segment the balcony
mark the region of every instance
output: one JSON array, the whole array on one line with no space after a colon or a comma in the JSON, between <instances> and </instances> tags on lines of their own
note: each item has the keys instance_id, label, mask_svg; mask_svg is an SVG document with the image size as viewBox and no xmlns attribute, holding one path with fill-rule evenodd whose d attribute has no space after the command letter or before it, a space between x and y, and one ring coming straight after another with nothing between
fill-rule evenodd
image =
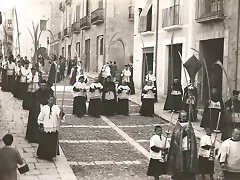
<instances>
[{"instance_id":1,"label":"balcony","mask_svg":"<svg viewBox=\"0 0 240 180\"><path fill-rule=\"evenodd\" d=\"M215 21L221 21L224 19L223 6L223 0L197 0L196 3L196 11L195 18L198 23L205 23Z\"/></svg>"},{"instance_id":2,"label":"balcony","mask_svg":"<svg viewBox=\"0 0 240 180\"><path fill-rule=\"evenodd\" d=\"M63 34L64 32L64 37L70 37L71 33L71 28L69 27L67 27L65 28Z\"/></svg>"},{"instance_id":3,"label":"balcony","mask_svg":"<svg viewBox=\"0 0 240 180\"><path fill-rule=\"evenodd\" d=\"M104 22L104 10L99 8L97 9L91 13L91 23L94 25L98 25Z\"/></svg>"},{"instance_id":4,"label":"balcony","mask_svg":"<svg viewBox=\"0 0 240 180\"><path fill-rule=\"evenodd\" d=\"M180 5L174 5L174 6L162 10L162 29L166 31L170 31L180 29L182 28L181 15L181 9L182 9Z\"/></svg>"},{"instance_id":5,"label":"balcony","mask_svg":"<svg viewBox=\"0 0 240 180\"><path fill-rule=\"evenodd\" d=\"M91 20L89 16L86 16L81 19L80 20L80 26L81 30L86 30L91 28Z\"/></svg>"},{"instance_id":6,"label":"balcony","mask_svg":"<svg viewBox=\"0 0 240 180\"><path fill-rule=\"evenodd\" d=\"M81 31L80 26L80 22L74 22L72 25L71 32L74 34L76 34L80 33L80 29Z\"/></svg>"},{"instance_id":7,"label":"balcony","mask_svg":"<svg viewBox=\"0 0 240 180\"><path fill-rule=\"evenodd\" d=\"M129 21L134 21L134 6L130 6L129 9Z\"/></svg>"},{"instance_id":8,"label":"balcony","mask_svg":"<svg viewBox=\"0 0 240 180\"><path fill-rule=\"evenodd\" d=\"M64 5L62 1L59 5L59 9L60 11L64 11Z\"/></svg>"}]
</instances>

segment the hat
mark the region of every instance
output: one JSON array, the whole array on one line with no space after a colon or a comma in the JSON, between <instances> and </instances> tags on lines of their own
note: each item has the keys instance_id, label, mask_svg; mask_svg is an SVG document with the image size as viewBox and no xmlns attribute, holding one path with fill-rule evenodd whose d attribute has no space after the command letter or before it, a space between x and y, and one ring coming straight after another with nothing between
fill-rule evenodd
<instances>
[{"instance_id":1,"label":"hat","mask_svg":"<svg viewBox=\"0 0 240 180\"><path fill-rule=\"evenodd\" d=\"M239 91L235 90L233 90L232 93L234 96L237 95L239 95Z\"/></svg>"}]
</instances>

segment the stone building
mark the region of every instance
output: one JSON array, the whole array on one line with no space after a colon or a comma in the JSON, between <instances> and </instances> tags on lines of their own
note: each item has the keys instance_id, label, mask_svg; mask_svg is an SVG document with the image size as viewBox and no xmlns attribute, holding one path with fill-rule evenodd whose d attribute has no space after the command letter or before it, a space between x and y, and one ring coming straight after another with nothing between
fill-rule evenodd
<instances>
[{"instance_id":1,"label":"stone building","mask_svg":"<svg viewBox=\"0 0 240 180\"><path fill-rule=\"evenodd\" d=\"M60 30L57 37L58 41L59 54L67 58L69 57L73 58L76 56L81 60L83 69L88 72L99 72L104 63L108 61L116 61L119 70L123 69L125 64L131 61L133 54L133 30L134 26L133 19L134 14L133 9L132 0L124 0L124 2L116 0L67 0L59 2L59 12L61 12L61 17Z\"/></svg>"},{"instance_id":2,"label":"stone building","mask_svg":"<svg viewBox=\"0 0 240 180\"><path fill-rule=\"evenodd\" d=\"M144 82L144 77L146 73L146 69L153 70L157 78L157 85L159 98L165 99L169 85L172 83L172 77L180 77L183 88L187 85L189 77L185 77L184 67L182 65L186 60L194 54L198 55L190 48L194 48L202 54L206 62L211 87L215 86L219 88L225 101L230 95L227 79L219 65L214 65L219 59L227 73L228 78L232 89L240 89L239 77L239 69L238 65L239 59L239 18L238 14L239 8L239 0L234 0L230 1L226 0L194 0L190 1L180 0L172 0L168 1L160 0L147 0L141 1L135 0L134 41L134 79L136 87L140 89ZM196 85L198 88L199 104L200 108L208 98L209 91L205 68L202 68L196 76ZM200 61L204 59L199 56ZM139 79L139 74L143 75ZM182 57L182 61L179 55L179 53Z\"/></svg>"}]
</instances>

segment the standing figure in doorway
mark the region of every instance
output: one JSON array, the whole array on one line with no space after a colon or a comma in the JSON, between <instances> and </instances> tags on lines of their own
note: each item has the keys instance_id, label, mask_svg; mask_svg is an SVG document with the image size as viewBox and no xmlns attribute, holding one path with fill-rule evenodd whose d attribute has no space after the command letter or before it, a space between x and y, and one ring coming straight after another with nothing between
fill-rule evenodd
<instances>
[{"instance_id":1,"label":"standing figure in doorway","mask_svg":"<svg viewBox=\"0 0 240 180\"><path fill-rule=\"evenodd\" d=\"M101 113L102 113L102 107L101 103L102 99L101 100L102 96L102 93L103 87L101 83L100 84L99 79L97 76L95 79L94 77L94 82L90 85L89 89L90 93L90 98L88 112L89 115L94 117L99 118Z\"/></svg>"},{"instance_id":2,"label":"standing figure in doorway","mask_svg":"<svg viewBox=\"0 0 240 180\"><path fill-rule=\"evenodd\" d=\"M86 114L86 96L87 86L84 81L84 76L80 76L78 80L73 86L74 101L73 102L73 115L75 115L80 118L84 115Z\"/></svg>"},{"instance_id":3,"label":"standing figure in doorway","mask_svg":"<svg viewBox=\"0 0 240 180\"><path fill-rule=\"evenodd\" d=\"M130 86L129 86L131 91L131 95L134 95L135 93L135 88L133 78L133 66L131 62L129 65L131 73L130 80Z\"/></svg>"},{"instance_id":4,"label":"standing figure in doorway","mask_svg":"<svg viewBox=\"0 0 240 180\"><path fill-rule=\"evenodd\" d=\"M125 69L122 71L121 76L121 81L120 83L121 85L124 80L126 82L128 86L130 86L130 82L131 72L129 66L130 65L125 65Z\"/></svg>"},{"instance_id":5,"label":"standing figure in doorway","mask_svg":"<svg viewBox=\"0 0 240 180\"><path fill-rule=\"evenodd\" d=\"M221 96L218 91L220 91L215 87L213 87L212 90L211 95L211 99L210 99L206 102L202 118L201 122L200 127L205 128L210 128L213 130L218 130L223 131L224 125L224 104ZM217 125L218 124L219 124L218 128L219 129L217 129ZM219 119L219 123L218 122L218 118Z\"/></svg>"},{"instance_id":6,"label":"standing figure in doorway","mask_svg":"<svg viewBox=\"0 0 240 180\"><path fill-rule=\"evenodd\" d=\"M147 116L152 117L154 114L154 107L155 99L154 94L155 96L156 89L153 85L152 81L148 81L146 85L144 87L142 91L142 105L140 110L140 114L143 116Z\"/></svg>"},{"instance_id":7,"label":"standing figure in doorway","mask_svg":"<svg viewBox=\"0 0 240 180\"><path fill-rule=\"evenodd\" d=\"M155 98L155 102L157 102L157 87L156 78L153 74L153 71L149 71L147 75L146 76L145 80L146 82L151 81L152 81L154 86L156 89Z\"/></svg>"},{"instance_id":8,"label":"standing figure in doorway","mask_svg":"<svg viewBox=\"0 0 240 180\"><path fill-rule=\"evenodd\" d=\"M104 85L103 86L102 102L103 108L103 114L106 115L112 116L113 115L116 113L117 98L116 94L116 90L115 83L111 81L111 76L108 76L106 81Z\"/></svg>"},{"instance_id":9,"label":"standing figure in doorway","mask_svg":"<svg viewBox=\"0 0 240 180\"><path fill-rule=\"evenodd\" d=\"M114 62L112 66L111 74L113 78L113 82L117 81L116 80L117 74L117 65L115 61Z\"/></svg>"},{"instance_id":10,"label":"standing figure in doorway","mask_svg":"<svg viewBox=\"0 0 240 180\"><path fill-rule=\"evenodd\" d=\"M163 111L164 110L170 110L174 112L178 112L178 111L182 110L182 97L183 93L181 84L178 78L176 76L173 81L173 83L170 87L168 91L167 97L165 103Z\"/></svg>"}]
</instances>

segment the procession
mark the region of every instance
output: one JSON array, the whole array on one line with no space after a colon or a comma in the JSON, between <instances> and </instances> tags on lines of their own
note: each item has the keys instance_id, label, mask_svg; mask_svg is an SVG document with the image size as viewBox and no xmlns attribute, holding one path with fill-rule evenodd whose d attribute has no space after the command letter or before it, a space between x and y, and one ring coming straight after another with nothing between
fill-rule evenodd
<instances>
[{"instance_id":1,"label":"procession","mask_svg":"<svg viewBox=\"0 0 240 180\"><path fill-rule=\"evenodd\" d=\"M167 180L240 180L240 124L239 43L240 1L208 0L181 1L175 0L170 2L146 0L127 0L123 2L99 0L10 0L6 2L0 1L0 156L0 180L75 180L89 179L94 180L123 179L140 180L144 179Z\"/></svg>"}]
</instances>

